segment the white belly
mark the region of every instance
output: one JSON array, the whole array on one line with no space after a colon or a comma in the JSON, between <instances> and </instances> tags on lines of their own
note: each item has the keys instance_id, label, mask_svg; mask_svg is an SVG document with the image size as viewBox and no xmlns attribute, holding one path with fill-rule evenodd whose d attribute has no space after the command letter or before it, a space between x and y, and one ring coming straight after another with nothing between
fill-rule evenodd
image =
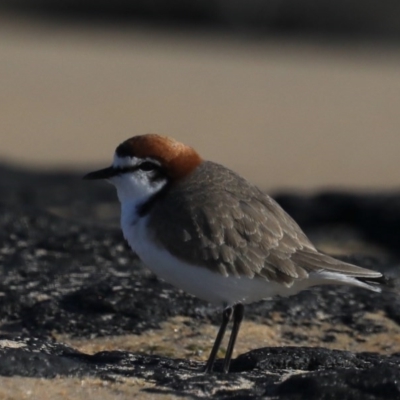
<instances>
[{"instance_id":1,"label":"white belly","mask_svg":"<svg viewBox=\"0 0 400 400\"><path fill-rule=\"evenodd\" d=\"M299 281L289 288L279 284L261 279L252 279L245 277L225 277L206 268L189 264L173 256L166 250L157 246L149 239L146 218L140 218L134 225L122 223L124 235L131 247L138 255L145 265L161 278L174 286L211 303L225 306L240 302L244 304L253 302L278 295L285 296L294 294L307 287L312 283L308 280Z\"/></svg>"},{"instance_id":2,"label":"white belly","mask_svg":"<svg viewBox=\"0 0 400 400\"><path fill-rule=\"evenodd\" d=\"M286 286L260 278L236 277L225 277L204 267L190 264L171 255L166 249L156 246L149 236L147 226L147 217L141 218L135 214L136 209L135 204L126 204L122 204L121 224L124 235L132 249L137 253L140 258L154 273L167 282L199 298L214 304L226 306L235 304L240 302L245 304L276 296L289 296L297 293L312 286L324 284L337 284L352 285L376 291L380 291L379 287L374 287L349 276L343 274L321 270L310 274L308 278L300 280L295 280L291 287Z\"/></svg>"}]
</instances>

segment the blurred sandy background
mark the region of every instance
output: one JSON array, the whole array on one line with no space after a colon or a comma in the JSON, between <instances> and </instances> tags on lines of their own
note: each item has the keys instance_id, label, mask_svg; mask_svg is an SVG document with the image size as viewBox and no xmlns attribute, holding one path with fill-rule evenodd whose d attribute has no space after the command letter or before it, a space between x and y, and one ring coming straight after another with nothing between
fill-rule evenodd
<instances>
[{"instance_id":1,"label":"blurred sandy background","mask_svg":"<svg viewBox=\"0 0 400 400\"><path fill-rule=\"evenodd\" d=\"M206 158L225 164L266 189L314 189L330 187L344 187L350 189L366 189L399 188L400 175L400 49L395 41L354 38L350 35L320 38L315 35L233 34L223 30L154 26L138 23L89 23L85 21L55 20L2 11L0 17L0 161L35 168L70 168L82 170L109 163L116 145L130 136L150 132L166 134L193 146Z\"/></svg>"}]
</instances>

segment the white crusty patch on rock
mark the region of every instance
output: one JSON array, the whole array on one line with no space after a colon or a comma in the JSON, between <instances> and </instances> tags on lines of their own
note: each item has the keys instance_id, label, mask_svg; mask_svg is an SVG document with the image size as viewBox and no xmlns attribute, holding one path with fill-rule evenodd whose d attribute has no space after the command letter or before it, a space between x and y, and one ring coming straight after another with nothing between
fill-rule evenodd
<instances>
[{"instance_id":1,"label":"white crusty patch on rock","mask_svg":"<svg viewBox=\"0 0 400 400\"><path fill-rule=\"evenodd\" d=\"M27 344L23 342L19 341L16 341L4 339L2 340L0 340L0 348L18 348L27 347Z\"/></svg>"}]
</instances>

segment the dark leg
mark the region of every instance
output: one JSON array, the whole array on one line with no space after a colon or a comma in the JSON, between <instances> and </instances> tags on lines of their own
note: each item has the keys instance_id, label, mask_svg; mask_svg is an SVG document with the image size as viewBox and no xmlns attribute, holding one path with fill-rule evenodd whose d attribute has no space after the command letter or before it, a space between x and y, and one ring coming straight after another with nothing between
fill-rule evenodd
<instances>
[{"instance_id":1,"label":"dark leg","mask_svg":"<svg viewBox=\"0 0 400 400\"><path fill-rule=\"evenodd\" d=\"M207 373L211 372L216 358L216 356L220 346L226 330L226 328L231 318L233 310L232 307L227 307L223 312L222 316L223 316L221 325L219 330L215 341L211 352L206 365L205 370L204 372Z\"/></svg>"},{"instance_id":2,"label":"dark leg","mask_svg":"<svg viewBox=\"0 0 400 400\"><path fill-rule=\"evenodd\" d=\"M229 371L230 364L235 343L237 338L241 323L243 319L244 313L244 307L241 303L234 305L233 318L233 325L229 342L224 361L224 365L223 369L224 373L228 373Z\"/></svg>"}]
</instances>

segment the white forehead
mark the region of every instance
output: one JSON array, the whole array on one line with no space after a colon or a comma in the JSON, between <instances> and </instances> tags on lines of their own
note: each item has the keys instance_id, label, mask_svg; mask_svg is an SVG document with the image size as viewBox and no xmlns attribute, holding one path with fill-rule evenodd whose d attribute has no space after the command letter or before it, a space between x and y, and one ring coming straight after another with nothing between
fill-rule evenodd
<instances>
[{"instance_id":1,"label":"white forehead","mask_svg":"<svg viewBox=\"0 0 400 400\"><path fill-rule=\"evenodd\" d=\"M132 157L129 156L121 157L116 153L114 154L113 163L113 167L118 168L125 168L135 166L143 162L144 161L150 161L158 165L161 165L158 161L153 158L148 157L144 158Z\"/></svg>"},{"instance_id":2,"label":"white forehead","mask_svg":"<svg viewBox=\"0 0 400 400\"><path fill-rule=\"evenodd\" d=\"M117 168L121 168L135 166L142 160L136 157L131 157L127 156L123 157L118 156L115 152L113 160L113 166Z\"/></svg>"}]
</instances>

